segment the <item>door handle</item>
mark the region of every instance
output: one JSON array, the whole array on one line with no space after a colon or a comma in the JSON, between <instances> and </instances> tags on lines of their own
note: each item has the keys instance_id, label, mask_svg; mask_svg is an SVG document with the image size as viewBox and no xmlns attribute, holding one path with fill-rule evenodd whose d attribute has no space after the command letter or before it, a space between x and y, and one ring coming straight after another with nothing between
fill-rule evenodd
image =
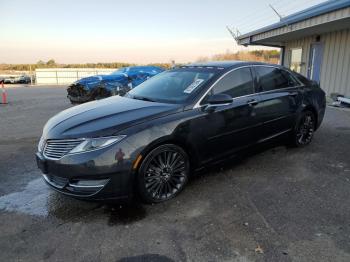
<instances>
[{"instance_id":1,"label":"door handle","mask_svg":"<svg viewBox=\"0 0 350 262\"><path fill-rule=\"evenodd\" d=\"M288 94L290 95L288 96L293 96L294 97L298 95L298 92L292 92Z\"/></svg>"},{"instance_id":2,"label":"door handle","mask_svg":"<svg viewBox=\"0 0 350 262\"><path fill-rule=\"evenodd\" d=\"M257 100L253 99L248 101L247 100L247 104L250 106L254 106L258 104L259 102Z\"/></svg>"}]
</instances>

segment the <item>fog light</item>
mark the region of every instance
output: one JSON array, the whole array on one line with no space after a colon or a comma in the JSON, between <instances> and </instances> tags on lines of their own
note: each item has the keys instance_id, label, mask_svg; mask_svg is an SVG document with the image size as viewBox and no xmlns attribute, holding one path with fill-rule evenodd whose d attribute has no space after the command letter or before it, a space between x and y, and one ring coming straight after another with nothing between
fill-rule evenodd
<instances>
[{"instance_id":1,"label":"fog light","mask_svg":"<svg viewBox=\"0 0 350 262\"><path fill-rule=\"evenodd\" d=\"M109 179L101 179L97 180L79 180L73 181L69 183L69 186L76 188L99 188L103 187L108 183Z\"/></svg>"}]
</instances>

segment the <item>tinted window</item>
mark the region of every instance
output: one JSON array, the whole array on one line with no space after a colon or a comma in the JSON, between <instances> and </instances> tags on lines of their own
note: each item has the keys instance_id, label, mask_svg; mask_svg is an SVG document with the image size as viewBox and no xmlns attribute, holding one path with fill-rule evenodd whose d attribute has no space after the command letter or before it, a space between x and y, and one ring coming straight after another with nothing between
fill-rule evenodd
<instances>
[{"instance_id":1,"label":"tinted window","mask_svg":"<svg viewBox=\"0 0 350 262\"><path fill-rule=\"evenodd\" d=\"M289 87L298 86L299 84L291 74L291 73L285 70L280 70L282 74L287 80L288 81L288 85Z\"/></svg>"},{"instance_id":2,"label":"tinted window","mask_svg":"<svg viewBox=\"0 0 350 262\"><path fill-rule=\"evenodd\" d=\"M304 76L298 73L293 72L295 73L294 74L297 78L297 79L303 83L303 84L308 85L312 84L312 81Z\"/></svg>"},{"instance_id":3,"label":"tinted window","mask_svg":"<svg viewBox=\"0 0 350 262\"><path fill-rule=\"evenodd\" d=\"M223 78L213 87L211 95L212 94L221 94L221 93L230 95L233 98L241 96L248 95L254 93L254 89L252 76L250 68L243 68L234 71L228 74Z\"/></svg>"},{"instance_id":4,"label":"tinted window","mask_svg":"<svg viewBox=\"0 0 350 262\"><path fill-rule=\"evenodd\" d=\"M256 71L259 77L260 89L260 91L267 91L277 89L284 88L295 85L295 81L292 80L292 83L290 83L290 76L288 76L286 71L286 74L282 73L282 70L272 67L268 67L258 66L257 68L256 66Z\"/></svg>"}]
</instances>

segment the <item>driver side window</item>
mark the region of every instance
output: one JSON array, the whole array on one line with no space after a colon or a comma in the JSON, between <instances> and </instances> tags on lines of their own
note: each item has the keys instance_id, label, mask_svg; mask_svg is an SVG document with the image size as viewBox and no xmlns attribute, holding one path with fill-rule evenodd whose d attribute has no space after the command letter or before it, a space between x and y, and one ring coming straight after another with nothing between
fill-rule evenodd
<instances>
[{"instance_id":1,"label":"driver side window","mask_svg":"<svg viewBox=\"0 0 350 262\"><path fill-rule=\"evenodd\" d=\"M208 96L215 94L225 94L229 95L233 98L248 95L254 93L254 88L253 79L250 67L246 67L244 68L238 69L229 73L218 82L217 83L208 94L208 95L203 102L205 102Z\"/></svg>"}]
</instances>

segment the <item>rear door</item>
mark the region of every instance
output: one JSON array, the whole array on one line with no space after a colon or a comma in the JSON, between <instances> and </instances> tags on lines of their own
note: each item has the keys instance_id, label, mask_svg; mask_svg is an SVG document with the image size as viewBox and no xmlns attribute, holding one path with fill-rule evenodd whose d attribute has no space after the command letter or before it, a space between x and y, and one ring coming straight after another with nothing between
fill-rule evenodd
<instances>
[{"instance_id":1,"label":"rear door","mask_svg":"<svg viewBox=\"0 0 350 262\"><path fill-rule=\"evenodd\" d=\"M271 66L253 66L258 79L258 89L260 96L260 102L256 107L257 114L260 115L263 121L263 131L261 140L266 140L275 136L288 132L294 126L297 109L301 101L301 91L299 82L287 71L283 69Z\"/></svg>"}]
</instances>

